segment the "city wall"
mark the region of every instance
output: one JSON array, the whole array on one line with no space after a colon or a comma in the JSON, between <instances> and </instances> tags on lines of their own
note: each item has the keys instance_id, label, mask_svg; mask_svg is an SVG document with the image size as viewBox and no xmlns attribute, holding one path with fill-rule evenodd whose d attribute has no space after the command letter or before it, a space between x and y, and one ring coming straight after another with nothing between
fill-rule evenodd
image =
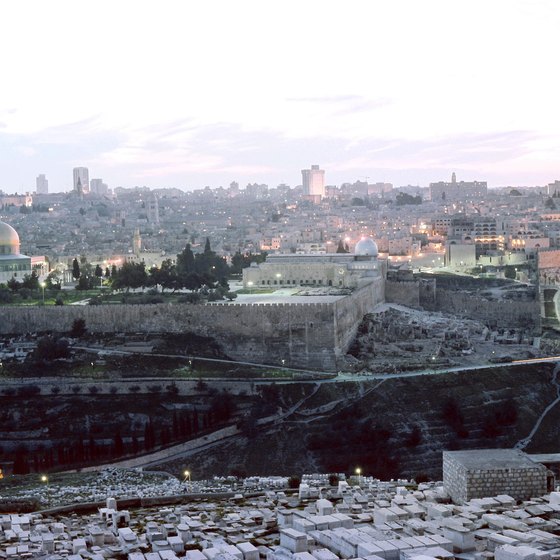
<instances>
[{"instance_id":1,"label":"city wall","mask_svg":"<svg viewBox=\"0 0 560 560\"><path fill-rule=\"evenodd\" d=\"M208 305L176 304L21 307L3 307L1 311L0 334L19 334L35 332L70 332L74 319L83 318L90 333L181 333L190 332L216 340L230 358L241 361L332 371L337 368L337 358L345 354L364 315L370 312L375 305L384 300L384 279L378 278L333 303L313 303L310 296L310 303L238 304L219 303Z\"/></svg>"},{"instance_id":2,"label":"city wall","mask_svg":"<svg viewBox=\"0 0 560 560\"><path fill-rule=\"evenodd\" d=\"M420 304L424 309L432 311L439 311L465 317L471 319L478 320L496 328L524 328L536 333L540 332L541 325L540 318L540 306L538 301L495 301L483 299L476 295L450 290L437 288L435 301L431 296L427 298L423 297L424 292L420 290Z\"/></svg>"},{"instance_id":3,"label":"city wall","mask_svg":"<svg viewBox=\"0 0 560 560\"><path fill-rule=\"evenodd\" d=\"M31 332L69 332L76 318L84 318L89 333L174 333L191 332L214 339L220 344L227 355L236 360L260 363L281 364L288 366L331 370L335 369L336 343L334 324L334 305L325 303L285 304L223 304L207 305L173 304L143 305L54 306L42 307L3 307L1 311L0 334L19 334Z\"/></svg>"},{"instance_id":4,"label":"city wall","mask_svg":"<svg viewBox=\"0 0 560 560\"><path fill-rule=\"evenodd\" d=\"M420 307L420 296L419 281L399 281L387 280L386 284L385 297L386 303L394 303L411 307L416 308Z\"/></svg>"},{"instance_id":5,"label":"city wall","mask_svg":"<svg viewBox=\"0 0 560 560\"><path fill-rule=\"evenodd\" d=\"M337 355L345 354L356 334L359 325L365 315L372 312L373 308L379 303L385 301L385 281L383 277L373 279L373 281L357 289L348 297L338 300L334 305L334 327L335 347Z\"/></svg>"}]
</instances>

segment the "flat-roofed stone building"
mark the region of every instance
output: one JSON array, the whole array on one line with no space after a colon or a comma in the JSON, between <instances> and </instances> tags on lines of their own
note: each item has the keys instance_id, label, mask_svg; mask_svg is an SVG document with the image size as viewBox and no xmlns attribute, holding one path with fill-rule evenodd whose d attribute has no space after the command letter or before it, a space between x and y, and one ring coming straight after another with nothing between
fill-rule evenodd
<instances>
[{"instance_id":1,"label":"flat-roofed stone building","mask_svg":"<svg viewBox=\"0 0 560 560\"><path fill-rule=\"evenodd\" d=\"M463 503L471 499L496 496L506 494L517 500L523 500L542 495L547 492L547 470L545 466L530 459L528 455L518 450L512 449L484 449L480 450L443 451L443 476L444 488L455 503Z\"/></svg>"},{"instance_id":2,"label":"flat-roofed stone building","mask_svg":"<svg viewBox=\"0 0 560 560\"><path fill-rule=\"evenodd\" d=\"M354 253L312 254L275 254L267 256L266 261L260 264L254 263L248 268L243 269L243 284L245 288L271 288L305 286L320 287L357 288L372 282L384 282L387 264L385 260L378 260L378 249L376 244L372 239L365 237L356 244Z\"/></svg>"}]
</instances>

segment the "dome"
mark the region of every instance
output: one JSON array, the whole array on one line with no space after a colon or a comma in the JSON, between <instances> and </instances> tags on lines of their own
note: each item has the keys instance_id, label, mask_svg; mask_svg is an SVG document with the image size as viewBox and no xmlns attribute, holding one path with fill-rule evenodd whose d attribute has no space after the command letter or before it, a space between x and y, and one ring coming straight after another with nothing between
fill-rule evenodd
<instances>
[{"instance_id":1,"label":"dome","mask_svg":"<svg viewBox=\"0 0 560 560\"><path fill-rule=\"evenodd\" d=\"M355 245L354 252L355 256L365 256L378 257L378 249L376 243L372 239L368 237L364 237Z\"/></svg>"},{"instance_id":2,"label":"dome","mask_svg":"<svg viewBox=\"0 0 560 560\"><path fill-rule=\"evenodd\" d=\"M8 224L0 221L0 254L19 254L19 250L20 244L19 236L14 228Z\"/></svg>"}]
</instances>

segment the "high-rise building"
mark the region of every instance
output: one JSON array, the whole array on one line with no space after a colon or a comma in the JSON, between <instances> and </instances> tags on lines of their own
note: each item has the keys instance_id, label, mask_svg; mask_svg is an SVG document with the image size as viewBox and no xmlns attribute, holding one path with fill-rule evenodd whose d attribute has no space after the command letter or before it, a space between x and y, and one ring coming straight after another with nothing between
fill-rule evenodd
<instances>
[{"instance_id":1,"label":"high-rise building","mask_svg":"<svg viewBox=\"0 0 560 560\"><path fill-rule=\"evenodd\" d=\"M90 189L89 180L89 172L88 168L84 167L78 167L73 169L73 189L80 194L89 193Z\"/></svg>"},{"instance_id":2,"label":"high-rise building","mask_svg":"<svg viewBox=\"0 0 560 560\"><path fill-rule=\"evenodd\" d=\"M312 165L310 169L306 169L302 170L303 194L314 202L320 202L325 195L324 174L324 170L319 169L319 165Z\"/></svg>"},{"instance_id":3,"label":"high-rise building","mask_svg":"<svg viewBox=\"0 0 560 560\"><path fill-rule=\"evenodd\" d=\"M103 182L101 178L93 178L90 182L90 190L91 194L104 195L108 194L108 185Z\"/></svg>"},{"instance_id":4,"label":"high-rise building","mask_svg":"<svg viewBox=\"0 0 560 560\"><path fill-rule=\"evenodd\" d=\"M155 225L159 225L159 204L157 196L154 194L149 198L147 205L147 218L149 223Z\"/></svg>"},{"instance_id":5,"label":"high-rise building","mask_svg":"<svg viewBox=\"0 0 560 560\"><path fill-rule=\"evenodd\" d=\"M47 181L45 174L41 174L37 176L36 181L36 193L39 194L48 194L48 179Z\"/></svg>"}]
</instances>

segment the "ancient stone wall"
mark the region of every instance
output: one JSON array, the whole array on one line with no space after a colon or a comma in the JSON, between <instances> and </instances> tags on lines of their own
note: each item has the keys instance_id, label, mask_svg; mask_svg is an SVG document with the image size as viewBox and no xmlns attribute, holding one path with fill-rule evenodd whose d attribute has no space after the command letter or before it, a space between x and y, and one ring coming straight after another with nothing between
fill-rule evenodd
<instances>
[{"instance_id":1,"label":"ancient stone wall","mask_svg":"<svg viewBox=\"0 0 560 560\"><path fill-rule=\"evenodd\" d=\"M371 312L376 305L384 301L385 287L385 280L382 278L377 278L370 283L357 289L348 297L338 300L334 305L334 327L335 347L337 355L344 354L355 337L358 327L361 321L366 314Z\"/></svg>"},{"instance_id":2,"label":"ancient stone wall","mask_svg":"<svg viewBox=\"0 0 560 560\"><path fill-rule=\"evenodd\" d=\"M398 281L387 280L385 287L385 300L389 303L394 303L411 307L418 308L420 305L420 300L419 281Z\"/></svg>"},{"instance_id":3,"label":"ancient stone wall","mask_svg":"<svg viewBox=\"0 0 560 560\"><path fill-rule=\"evenodd\" d=\"M468 318L481 321L495 328L507 328L522 327L534 332L540 332L540 306L538 301L520 301L488 300L474 294L437 288L435 302L431 296L426 297L424 292L420 290L420 304L425 310L438 311L454 314Z\"/></svg>"},{"instance_id":4,"label":"ancient stone wall","mask_svg":"<svg viewBox=\"0 0 560 560\"><path fill-rule=\"evenodd\" d=\"M305 303L301 304L256 304L236 305L224 304L202 305L176 304L141 305L60 306L36 307L3 307L1 311L0 334L17 334L31 332L69 332L76 318L84 318L89 332L110 333L141 333L190 332L213 338L222 346L226 354L237 360L260 363L282 364L282 360L287 365L331 370L335 368L334 308L332 304Z\"/></svg>"},{"instance_id":5,"label":"ancient stone wall","mask_svg":"<svg viewBox=\"0 0 560 560\"><path fill-rule=\"evenodd\" d=\"M241 361L327 370L336 370L336 358L346 351L354 336L361 319L378 303L384 301L384 278L378 278L333 303L315 303L310 295L309 303L247 304L218 303L205 305L181 304L14 307L1 307L0 334L18 334L30 332L69 332L75 319L84 318L89 333L179 333L190 332L216 340L229 357Z\"/></svg>"}]
</instances>

